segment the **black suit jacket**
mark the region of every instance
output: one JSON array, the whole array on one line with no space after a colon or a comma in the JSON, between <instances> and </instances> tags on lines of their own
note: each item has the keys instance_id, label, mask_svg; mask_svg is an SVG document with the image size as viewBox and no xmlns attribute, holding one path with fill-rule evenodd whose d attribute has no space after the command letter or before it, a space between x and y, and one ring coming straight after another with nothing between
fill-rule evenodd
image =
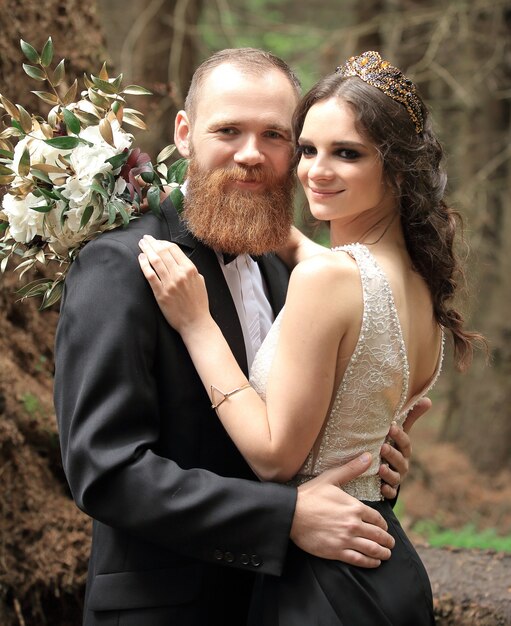
<instances>
[{"instance_id":1,"label":"black suit jacket","mask_svg":"<svg viewBox=\"0 0 511 626\"><path fill-rule=\"evenodd\" d=\"M217 419L180 336L166 322L138 265L138 241L145 233L178 243L206 278L211 310L245 373L247 367L243 336L232 298L214 252L194 239L184 227L169 200L164 203L160 219L150 213L122 228L100 236L81 251L66 280L56 340L55 402L65 471L76 504L95 520L86 597L85 624L206 626L216 624L239 626L243 625L254 571L279 575L285 557L297 491L287 486L258 482ZM284 302L287 273L278 260L270 255L259 262L276 313Z\"/></svg>"}]
</instances>

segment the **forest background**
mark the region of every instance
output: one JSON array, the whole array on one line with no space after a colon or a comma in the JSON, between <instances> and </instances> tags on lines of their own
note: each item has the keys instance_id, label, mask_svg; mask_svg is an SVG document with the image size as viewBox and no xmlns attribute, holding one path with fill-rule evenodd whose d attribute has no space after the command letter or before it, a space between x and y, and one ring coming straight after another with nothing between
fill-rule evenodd
<instances>
[{"instance_id":1,"label":"forest background","mask_svg":"<svg viewBox=\"0 0 511 626\"><path fill-rule=\"evenodd\" d=\"M400 519L419 545L429 542L484 549L476 554L495 575L490 584L478 575L470 595L451 593L450 600L436 587L438 624L511 624L511 590L499 567L509 567L511 544L511 317L511 279L508 250L511 240L511 0L214 0L98 0L85 3L74 0L0 0L0 93L31 111L47 114L48 108L29 92L39 88L23 73L20 37L40 49L50 34L58 57L66 58L69 79L97 72L106 59L113 75L123 72L126 82L150 88L154 96L134 105L143 110L150 130L136 133L137 144L154 157L172 138L174 113L181 107L192 72L201 60L217 49L250 45L274 51L296 69L306 89L349 56L370 49L378 50L417 82L429 106L448 157L449 202L463 214L466 230L467 269L469 296L462 304L471 325L486 335L490 348L490 363L479 353L470 371L462 376L454 371L448 355L440 384L431 396L435 407L411 431L414 445L413 469L400 495ZM10 272L0 278L0 625L65 626L79 624L91 524L73 505L63 477L52 399L53 341L59 307L39 313L36 302L16 302L17 277ZM439 580L451 579L450 554L444 550L431 566ZM453 553L468 566L474 553ZM301 221L301 198L297 202L297 219ZM488 599L488 586L499 592Z\"/></svg>"}]
</instances>

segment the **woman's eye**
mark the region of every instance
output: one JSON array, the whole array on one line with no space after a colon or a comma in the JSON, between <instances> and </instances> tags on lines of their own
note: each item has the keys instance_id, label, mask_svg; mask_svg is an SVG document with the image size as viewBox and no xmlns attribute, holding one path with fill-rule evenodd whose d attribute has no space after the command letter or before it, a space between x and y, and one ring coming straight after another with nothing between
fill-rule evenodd
<instances>
[{"instance_id":1,"label":"woman's eye","mask_svg":"<svg viewBox=\"0 0 511 626\"><path fill-rule=\"evenodd\" d=\"M360 153L354 150L348 149L339 149L336 154L342 158L348 160L354 160L360 157Z\"/></svg>"},{"instance_id":2,"label":"woman's eye","mask_svg":"<svg viewBox=\"0 0 511 626\"><path fill-rule=\"evenodd\" d=\"M315 155L316 154L316 150L313 146L305 145L299 145L297 149L299 155L305 157L310 157Z\"/></svg>"}]
</instances>

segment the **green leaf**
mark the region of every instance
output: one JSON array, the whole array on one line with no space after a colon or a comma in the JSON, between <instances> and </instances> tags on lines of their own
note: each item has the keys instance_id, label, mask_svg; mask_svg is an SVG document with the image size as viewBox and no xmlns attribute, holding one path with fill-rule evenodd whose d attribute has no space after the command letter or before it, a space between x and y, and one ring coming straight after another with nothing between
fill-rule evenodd
<instances>
[{"instance_id":1,"label":"green leaf","mask_svg":"<svg viewBox=\"0 0 511 626\"><path fill-rule=\"evenodd\" d=\"M11 169L3 165L0 165L0 175L3 176L9 176L14 174L14 171Z\"/></svg>"},{"instance_id":2,"label":"green leaf","mask_svg":"<svg viewBox=\"0 0 511 626\"><path fill-rule=\"evenodd\" d=\"M58 302L62 295L64 284L64 280L60 280L53 283L52 287L44 294L43 300L41 304L40 309L44 309L49 307Z\"/></svg>"},{"instance_id":3,"label":"green leaf","mask_svg":"<svg viewBox=\"0 0 511 626\"><path fill-rule=\"evenodd\" d=\"M114 147L115 147L114 139L113 135L112 126L107 118L102 118L99 123L99 129L101 136L105 142Z\"/></svg>"},{"instance_id":4,"label":"green leaf","mask_svg":"<svg viewBox=\"0 0 511 626\"><path fill-rule=\"evenodd\" d=\"M123 117L123 121L128 124L134 126L143 130L147 130L147 125L139 118L135 115L128 113L125 109Z\"/></svg>"},{"instance_id":5,"label":"green leaf","mask_svg":"<svg viewBox=\"0 0 511 626\"><path fill-rule=\"evenodd\" d=\"M106 61L105 61L102 66L99 74L99 78L103 80L108 80L109 77L107 69L107 65Z\"/></svg>"},{"instance_id":6,"label":"green leaf","mask_svg":"<svg viewBox=\"0 0 511 626\"><path fill-rule=\"evenodd\" d=\"M114 203L110 202L107 205L108 214L109 214L108 224L110 225L114 223L116 219L117 213L116 207Z\"/></svg>"},{"instance_id":7,"label":"green leaf","mask_svg":"<svg viewBox=\"0 0 511 626\"><path fill-rule=\"evenodd\" d=\"M58 86L63 80L65 76L65 59L62 59L56 67L53 73L53 78L52 82L53 86Z\"/></svg>"},{"instance_id":8,"label":"green leaf","mask_svg":"<svg viewBox=\"0 0 511 626\"><path fill-rule=\"evenodd\" d=\"M20 115L19 120L22 128L25 133L30 133L32 129L33 124L32 119L30 115L21 105L17 104L17 106Z\"/></svg>"},{"instance_id":9,"label":"green leaf","mask_svg":"<svg viewBox=\"0 0 511 626\"><path fill-rule=\"evenodd\" d=\"M149 183L149 184L153 183L155 176L155 171L151 169L150 171L146 171L141 173L140 176L145 183Z\"/></svg>"},{"instance_id":10,"label":"green leaf","mask_svg":"<svg viewBox=\"0 0 511 626\"><path fill-rule=\"evenodd\" d=\"M53 205L42 205L38 206L30 207L30 210L33 210L40 213L47 213L51 211L54 207Z\"/></svg>"},{"instance_id":11,"label":"green leaf","mask_svg":"<svg viewBox=\"0 0 511 626\"><path fill-rule=\"evenodd\" d=\"M27 176L30 171L30 153L28 147L25 148L21 157L18 168L18 172L20 176Z\"/></svg>"},{"instance_id":12,"label":"green leaf","mask_svg":"<svg viewBox=\"0 0 511 626\"><path fill-rule=\"evenodd\" d=\"M31 171L32 177L45 182L49 184L53 184L51 180L47 174L39 170L32 168Z\"/></svg>"},{"instance_id":13,"label":"green leaf","mask_svg":"<svg viewBox=\"0 0 511 626\"><path fill-rule=\"evenodd\" d=\"M3 96L0 95L0 101L2 105L12 118L17 119L19 119L19 112L15 105L9 100Z\"/></svg>"},{"instance_id":14,"label":"green leaf","mask_svg":"<svg viewBox=\"0 0 511 626\"><path fill-rule=\"evenodd\" d=\"M115 170L123 165L128 160L130 152L126 150L121 153L109 158L104 161L112 165L112 169Z\"/></svg>"},{"instance_id":15,"label":"green leaf","mask_svg":"<svg viewBox=\"0 0 511 626\"><path fill-rule=\"evenodd\" d=\"M40 64L40 59L39 55L33 46L28 43L22 39L20 39L20 46L22 51L27 58L31 63Z\"/></svg>"},{"instance_id":16,"label":"green leaf","mask_svg":"<svg viewBox=\"0 0 511 626\"><path fill-rule=\"evenodd\" d=\"M46 144L58 149L63 149L65 150L74 148L81 143L85 143L81 139L77 137L67 136L62 136L44 140Z\"/></svg>"},{"instance_id":17,"label":"green leaf","mask_svg":"<svg viewBox=\"0 0 511 626\"><path fill-rule=\"evenodd\" d=\"M42 81L46 81L46 76L43 70L37 67L26 64L22 64L23 69L27 75L36 80Z\"/></svg>"},{"instance_id":18,"label":"green leaf","mask_svg":"<svg viewBox=\"0 0 511 626\"><path fill-rule=\"evenodd\" d=\"M18 120L12 119L11 120L11 125L16 129L24 136L25 134L21 125Z\"/></svg>"},{"instance_id":19,"label":"green leaf","mask_svg":"<svg viewBox=\"0 0 511 626\"><path fill-rule=\"evenodd\" d=\"M163 148L159 153L156 158L156 163L160 163L164 161L170 157L175 151L176 150L176 146L174 144L170 144Z\"/></svg>"},{"instance_id":20,"label":"green leaf","mask_svg":"<svg viewBox=\"0 0 511 626\"><path fill-rule=\"evenodd\" d=\"M183 202L184 198L183 194L180 189L174 188L171 192L169 196L178 214L181 214L183 207Z\"/></svg>"},{"instance_id":21,"label":"green leaf","mask_svg":"<svg viewBox=\"0 0 511 626\"><path fill-rule=\"evenodd\" d=\"M86 126L97 125L99 118L91 113L83 111L79 109L75 109L74 112L76 117Z\"/></svg>"},{"instance_id":22,"label":"green leaf","mask_svg":"<svg viewBox=\"0 0 511 626\"><path fill-rule=\"evenodd\" d=\"M79 228L79 230L83 228L89 221L93 213L94 209L95 208L91 205L90 205L85 208L83 213L82 216Z\"/></svg>"},{"instance_id":23,"label":"green leaf","mask_svg":"<svg viewBox=\"0 0 511 626\"><path fill-rule=\"evenodd\" d=\"M104 188L96 182L93 182L90 187L94 191L98 193L102 196L106 198L108 198L108 194Z\"/></svg>"},{"instance_id":24,"label":"green leaf","mask_svg":"<svg viewBox=\"0 0 511 626\"><path fill-rule=\"evenodd\" d=\"M73 112L68 109L64 108L62 110L63 117L67 128L71 133L75 134L79 134L81 127L79 119L75 116Z\"/></svg>"},{"instance_id":25,"label":"green leaf","mask_svg":"<svg viewBox=\"0 0 511 626\"><path fill-rule=\"evenodd\" d=\"M58 98L53 94L48 92L40 91L31 91L33 92L30 92L34 94L45 102L51 105L54 105L58 104Z\"/></svg>"},{"instance_id":26,"label":"green leaf","mask_svg":"<svg viewBox=\"0 0 511 626\"><path fill-rule=\"evenodd\" d=\"M152 95L152 92L140 86L136 85L129 85L122 90L121 93L125 94L138 95Z\"/></svg>"},{"instance_id":27,"label":"green leaf","mask_svg":"<svg viewBox=\"0 0 511 626\"><path fill-rule=\"evenodd\" d=\"M42 50L41 55L41 60L40 62L43 67L47 67L50 65L53 58L53 45L51 37L48 38Z\"/></svg>"},{"instance_id":28,"label":"green leaf","mask_svg":"<svg viewBox=\"0 0 511 626\"><path fill-rule=\"evenodd\" d=\"M118 91L122 83L123 75L121 72L116 78L111 81L111 85Z\"/></svg>"},{"instance_id":29,"label":"green leaf","mask_svg":"<svg viewBox=\"0 0 511 626\"><path fill-rule=\"evenodd\" d=\"M113 199L110 204L114 206L117 213L119 213L122 219L124 227L125 226L129 225L130 217L126 209L124 202L118 199Z\"/></svg>"},{"instance_id":30,"label":"green leaf","mask_svg":"<svg viewBox=\"0 0 511 626\"><path fill-rule=\"evenodd\" d=\"M49 288L52 283L46 278L42 278L33 281L22 287L15 292L22 298L37 296L41 295Z\"/></svg>"},{"instance_id":31,"label":"green leaf","mask_svg":"<svg viewBox=\"0 0 511 626\"><path fill-rule=\"evenodd\" d=\"M73 83L64 96L62 100L63 104L66 106L73 102L74 102L77 92L78 82L76 78Z\"/></svg>"},{"instance_id":32,"label":"green leaf","mask_svg":"<svg viewBox=\"0 0 511 626\"><path fill-rule=\"evenodd\" d=\"M97 77L92 75L91 77L92 81L95 86L106 94L118 94L118 89L113 84L105 80L103 80Z\"/></svg>"},{"instance_id":33,"label":"green leaf","mask_svg":"<svg viewBox=\"0 0 511 626\"><path fill-rule=\"evenodd\" d=\"M61 195L54 186L53 189L47 189L43 187L39 187L37 190L42 195L46 198L50 199L51 200L56 200L63 199Z\"/></svg>"},{"instance_id":34,"label":"green leaf","mask_svg":"<svg viewBox=\"0 0 511 626\"><path fill-rule=\"evenodd\" d=\"M159 216L161 215L160 202L160 188L157 186L151 186L147 193L147 199L149 208L155 215Z\"/></svg>"},{"instance_id":35,"label":"green leaf","mask_svg":"<svg viewBox=\"0 0 511 626\"><path fill-rule=\"evenodd\" d=\"M109 105L108 100L104 96L100 95L94 87L88 88L88 95L90 100L94 105L102 108L103 109L108 109Z\"/></svg>"},{"instance_id":36,"label":"green leaf","mask_svg":"<svg viewBox=\"0 0 511 626\"><path fill-rule=\"evenodd\" d=\"M187 159L181 158L171 165L169 168L167 176L167 183L174 183L181 184L185 181L186 173L188 167L188 163Z\"/></svg>"}]
</instances>

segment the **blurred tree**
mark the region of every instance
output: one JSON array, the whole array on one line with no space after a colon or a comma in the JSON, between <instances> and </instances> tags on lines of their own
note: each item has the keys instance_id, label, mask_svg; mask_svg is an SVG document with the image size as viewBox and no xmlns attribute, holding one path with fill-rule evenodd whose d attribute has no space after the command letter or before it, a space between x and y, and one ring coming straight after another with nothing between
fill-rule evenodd
<instances>
[{"instance_id":1,"label":"blurred tree","mask_svg":"<svg viewBox=\"0 0 511 626\"><path fill-rule=\"evenodd\" d=\"M226 46L252 45L272 50L298 70L306 88L321 75L331 71L343 59L374 47L409 74L419 85L432 111L436 126L448 154L449 200L463 215L467 226L466 239L471 249L467 270L472 296L466 307L471 324L486 335L491 343L492 364L489 368L480 353L466 376L455 375L447 365L445 369L450 378L450 404L442 436L456 442L469 453L479 469L511 466L511 387L507 381L511 372L511 326L507 320L506 309L511 302L511 274L508 269L507 246L511 240L509 187L511 179L510 117L511 97L511 0L370 0L362 3L355 0L302 2L287 0L217 0L205 8L200 24L203 46L217 49Z\"/></svg>"},{"instance_id":2,"label":"blurred tree","mask_svg":"<svg viewBox=\"0 0 511 626\"><path fill-rule=\"evenodd\" d=\"M201 11L202 0L151 0L146 2L119 0L98 0L99 13L109 53L116 72L122 72L128 84L133 83L141 85L152 91L154 95L147 99L138 98L137 105L146 116L148 131L137 133L137 143L154 158L161 148L173 141L174 115L182 105L194 70L200 61L198 48L196 24Z\"/></svg>"}]
</instances>

